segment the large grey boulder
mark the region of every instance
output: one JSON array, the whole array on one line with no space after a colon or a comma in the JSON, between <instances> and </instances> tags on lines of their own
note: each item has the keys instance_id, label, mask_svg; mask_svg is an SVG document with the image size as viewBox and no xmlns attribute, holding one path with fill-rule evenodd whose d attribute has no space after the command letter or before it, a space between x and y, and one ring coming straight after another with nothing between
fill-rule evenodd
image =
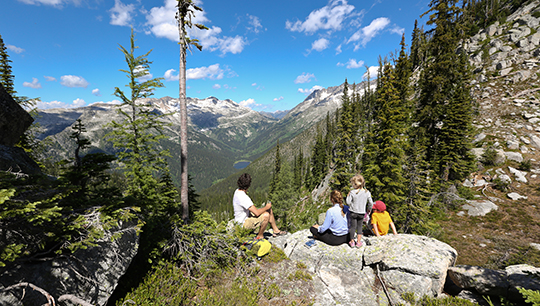
<instances>
[{"instance_id":1,"label":"large grey boulder","mask_svg":"<svg viewBox=\"0 0 540 306\"><path fill-rule=\"evenodd\" d=\"M461 266L451 267L448 270L448 276L456 285L466 290L474 290L482 295L488 295L500 297L504 297L512 301L523 302L523 296L519 293L518 288L523 288L533 290L540 290L540 269L529 265L516 265L507 267L505 270L494 270L475 266L459 265Z\"/></svg>"},{"instance_id":2,"label":"large grey boulder","mask_svg":"<svg viewBox=\"0 0 540 306\"><path fill-rule=\"evenodd\" d=\"M32 174L40 174L41 172L38 164L31 158L27 154L22 148L0 145L0 171L8 171L13 173Z\"/></svg>"},{"instance_id":3,"label":"large grey boulder","mask_svg":"<svg viewBox=\"0 0 540 306\"><path fill-rule=\"evenodd\" d=\"M492 202L488 200L467 200L466 203L461 208L468 211L468 215L473 216L485 216L485 215L493 210L497 210L498 206Z\"/></svg>"},{"instance_id":4,"label":"large grey boulder","mask_svg":"<svg viewBox=\"0 0 540 306\"><path fill-rule=\"evenodd\" d=\"M20 263L0 270L0 292L5 288L23 282L28 282L48 292L56 300L63 295L73 295L93 305L105 305L118 283L119 278L124 274L138 250L139 235L137 221L133 220L129 222L123 222L120 227L104 231L104 237L97 241L97 246L81 249L72 254L39 261ZM0 306L45 305L47 301L44 295L34 290L26 289L24 293L21 287L0 294ZM121 236L113 240L116 235Z\"/></svg>"},{"instance_id":5,"label":"large grey boulder","mask_svg":"<svg viewBox=\"0 0 540 306\"><path fill-rule=\"evenodd\" d=\"M26 130L32 123L33 119L11 96L4 88L1 83L0 85L0 145L13 146L17 143Z\"/></svg>"},{"instance_id":6,"label":"large grey boulder","mask_svg":"<svg viewBox=\"0 0 540 306\"><path fill-rule=\"evenodd\" d=\"M318 241L315 246L308 248L304 245L309 239L310 234L309 230L303 230L296 233L271 239L272 243L283 250L289 258L306 264L308 270L314 274L314 287L316 291L315 305L358 305L359 301L364 305L388 305L388 299L382 286L384 284L394 304L404 302L400 296L404 293L409 292L414 293L417 297L428 296L439 296L442 292L448 267L453 266L458 253L450 246L437 240L422 236L402 234L395 236L391 234L383 237L364 237L364 246L358 249L352 249L348 245L330 246Z\"/></svg>"}]
</instances>

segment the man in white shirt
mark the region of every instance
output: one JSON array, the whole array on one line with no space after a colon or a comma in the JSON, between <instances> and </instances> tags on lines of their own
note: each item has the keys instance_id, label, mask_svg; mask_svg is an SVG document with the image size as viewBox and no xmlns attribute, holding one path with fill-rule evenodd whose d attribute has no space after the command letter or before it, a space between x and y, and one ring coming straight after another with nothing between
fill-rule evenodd
<instances>
[{"instance_id":1,"label":"man in white shirt","mask_svg":"<svg viewBox=\"0 0 540 306\"><path fill-rule=\"evenodd\" d=\"M248 173L244 173L239 178L237 182L238 188L235 192L233 198L233 204L235 221L243 225L244 228L253 229L260 228L256 239L264 239L263 235L269 222L273 231L273 235L276 236L286 234L286 232L278 229L271 207L271 203L269 201L264 207L256 208L249 196L246 193L251 183L251 177Z\"/></svg>"}]
</instances>

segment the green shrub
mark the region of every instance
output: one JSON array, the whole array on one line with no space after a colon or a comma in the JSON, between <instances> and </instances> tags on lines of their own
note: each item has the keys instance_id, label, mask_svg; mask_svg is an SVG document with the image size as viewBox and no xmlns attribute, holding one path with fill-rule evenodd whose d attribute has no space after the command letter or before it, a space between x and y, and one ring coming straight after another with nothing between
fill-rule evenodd
<instances>
[{"instance_id":1,"label":"green shrub","mask_svg":"<svg viewBox=\"0 0 540 306\"><path fill-rule=\"evenodd\" d=\"M525 299L526 303L530 303L534 306L540 306L540 291L536 291L522 288L518 288L519 292L522 294Z\"/></svg>"},{"instance_id":2,"label":"green shrub","mask_svg":"<svg viewBox=\"0 0 540 306\"><path fill-rule=\"evenodd\" d=\"M510 186L510 182L501 180L501 179L497 177L493 180L494 188L500 190L500 191L504 191L508 190Z\"/></svg>"},{"instance_id":3,"label":"green shrub","mask_svg":"<svg viewBox=\"0 0 540 306\"><path fill-rule=\"evenodd\" d=\"M459 196L467 200L471 200L475 199L474 194L475 196L473 189L466 187L458 183L457 188Z\"/></svg>"},{"instance_id":4,"label":"green shrub","mask_svg":"<svg viewBox=\"0 0 540 306\"><path fill-rule=\"evenodd\" d=\"M486 166L494 166L496 165L497 151L491 146L489 146L484 152L481 158L481 162Z\"/></svg>"},{"instance_id":5,"label":"green shrub","mask_svg":"<svg viewBox=\"0 0 540 306\"><path fill-rule=\"evenodd\" d=\"M190 301L196 294L197 282L186 276L184 272L174 264L170 262L163 262L158 264L154 271L146 276L141 284L135 289L124 297L124 299L117 301L116 305L191 305Z\"/></svg>"},{"instance_id":6,"label":"green shrub","mask_svg":"<svg viewBox=\"0 0 540 306\"><path fill-rule=\"evenodd\" d=\"M526 160L524 160L519 164L518 169L524 171L530 171L532 167L531 161L528 159Z\"/></svg>"}]
</instances>

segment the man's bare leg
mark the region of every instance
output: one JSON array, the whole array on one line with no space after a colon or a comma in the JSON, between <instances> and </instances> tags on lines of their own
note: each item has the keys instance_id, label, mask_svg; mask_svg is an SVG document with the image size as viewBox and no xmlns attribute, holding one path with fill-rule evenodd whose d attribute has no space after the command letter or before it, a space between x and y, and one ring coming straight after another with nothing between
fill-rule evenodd
<instances>
[{"instance_id":1,"label":"man's bare leg","mask_svg":"<svg viewBox=\"0 0 540 306\"><path fill-rule=\"evenodd\" d=\"M260 225L260 229L256 239L260 239L264 238L264 233L271 217L271 215L273 219L273 216L267 212L262 213L263 219ZM275 224L275 221L274 222Z\"/></svg>"},{"instance_id":2,"label":"man's bare leg","mask_svg":"<svg viewBox=\"0 0 540 306\"><path fill-rule=\"evenodd\" d=\"M273 213L273 210L271 209L268 211L270 215L269 220L269 222L271 226L274 233L278 233L281 232L277 226Z\"/></svg>"}]
</instances>

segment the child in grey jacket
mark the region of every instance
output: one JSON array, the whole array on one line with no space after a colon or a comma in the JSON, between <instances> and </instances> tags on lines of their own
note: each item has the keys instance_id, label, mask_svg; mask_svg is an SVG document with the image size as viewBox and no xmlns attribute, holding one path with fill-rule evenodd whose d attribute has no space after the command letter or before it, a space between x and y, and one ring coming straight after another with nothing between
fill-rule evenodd
<instances>
[{"instance_id":1,"label":"child in grey jacket","mask_svg":"<svg viewBox=\"0 0 540 306\"><path fill-rule=\"evenodd\" d=\"M349 226L349 231L350 239L349 246L358 248L362 246L362 228L365 213L370 211L373 205L371 194L365 187L365 181L362 175L355 175L350 179L353 189L349 193L346 199L346 202L349 207L351 224ZM355 231L357 234L357 240L355 245L354 237Z\"/></svg>"}]
</instances>

